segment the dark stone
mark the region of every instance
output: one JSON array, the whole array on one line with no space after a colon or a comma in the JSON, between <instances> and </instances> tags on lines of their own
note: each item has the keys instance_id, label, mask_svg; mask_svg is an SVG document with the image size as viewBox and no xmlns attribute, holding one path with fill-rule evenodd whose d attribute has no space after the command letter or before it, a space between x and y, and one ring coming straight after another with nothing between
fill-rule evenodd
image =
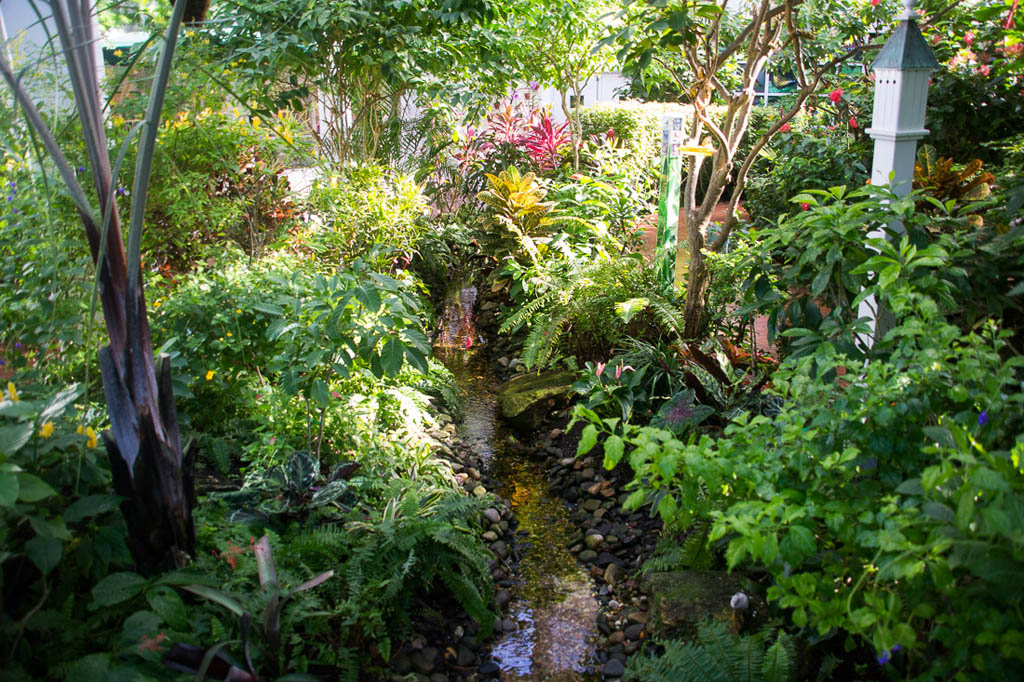
<instances>
[{"instance_id":1,"label":"dark stone","mask_svg":"<svg viewBox=\"0 0 1024 682\"><path fill-rule=\"evenodd\" d=\"M413 665L408 655L400 653L392 657L390 664L393 671L401 675L404 675L412 672Z\"/></svg>"},{"instance_id":2,"label":"dark stone","mask_svg":"<svg viewBox=\"0 0 1024 682\"><path fill-rule=\"evenodd\" d=\"M408 658L417 671L426 675L433 671L439 650L433 647L426 647L421 650L413 652Z\"/></svg>"},{"instance_id":3,"label":"dark stone","mask_svg":"<svg viewBox=\"0 0 1024 682\"><path fill-rule=\"evenodd\" d=\"M591 550L585 550L580 552L578 556L579 561L586 563L591 562L597 559L598 555L595 551Z\"/></svg>"},{"instance_id":4,"label":"dark stone","mask_svg":"<svg viewBox=\"0 0 1024 682\"><path fill-rule=\"evenodd\" d=\"M625 671L625 666L622 661L612 658L614 659L609 660L602 669L602 674L607 677L621 677Z\"/></svg>"},{"instance_id":5,"label":"dark stone","mask_svg":"<svg viewBox=\"0 0 1024 682\"><path fill-rule=\"evenodd\" d=\"M621 560L610 552L602 551L598 556L596 563L600 566L606 566L613 563L617 564L621 564Z\"/></svg>"},{"instance_id":6,"label":"dark stone","mask_svg":"<svg viewBox=\"0 0 1024 682\"><path fill-rule=\"evenodd\" d=\"M465 645L460 645L457 653L456 664L459 667L469 667L475 664L476 660L477 660L475 652Z\"/></svg>"},{"instance_id":7,"label":"dark stone","mask_svg":"<svg viewBox=\"0 0 1024 682\"><path fill-rule=\"evenodd\" d=\"M498 674L500 670L499 666L491 660L480 665L478 669L478 674L486 676L493 676Z\"/></svg>"},{"instance_id":8,"label":"dark stone","mask_svg":"<svg viewBox=\"0 0 1024 682\"><path fill-rule=\"evenodd\" d=\"M628 640L637 640L641 638L643 634L645 626L642 624L634 624L626 627L623 631Z\"/></svg>"},{"instance_id":9,"label":"dark stone","mask_svg":"<svg viewBox=\"0 0 1024 682\"><path fill-rule=\"evenodd\" d=\"M503 608L509 603L511 599L511 593L507 590L499 590L495 595L495 602L499 608Z\"/></svg>"}]
</instances>

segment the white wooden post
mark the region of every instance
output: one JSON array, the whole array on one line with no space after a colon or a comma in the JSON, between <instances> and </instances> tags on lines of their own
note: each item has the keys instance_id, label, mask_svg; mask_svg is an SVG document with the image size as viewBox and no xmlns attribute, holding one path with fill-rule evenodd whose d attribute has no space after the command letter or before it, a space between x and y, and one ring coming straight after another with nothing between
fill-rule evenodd
<instances>
[{"instance_id":1,"label":"white wooden post","mask_svg":"<svg viewBox=\"0 0 1024 682\"><path fill-rule=\"evenodd\" d=\"M874 141L874 155L870 182L876 186L889 186L894 193L900 196L908 195L912 188L917 142L929 133L924 127L929 82L931 74L939 65L916 24L915 0L903 0L904 8L899 26L880 51L871 67L875 76L875 92L871 127L865 131ZM878 327L878 304L872 296L860 304L859 315L871 318L875 334L882 332ZM869 238L885 237L884 231L878 230L868 234ZM905 231L899 222L889 226L900 232ZM863 339L870 345L874 339Z\"/></svg>"}]
</instances>

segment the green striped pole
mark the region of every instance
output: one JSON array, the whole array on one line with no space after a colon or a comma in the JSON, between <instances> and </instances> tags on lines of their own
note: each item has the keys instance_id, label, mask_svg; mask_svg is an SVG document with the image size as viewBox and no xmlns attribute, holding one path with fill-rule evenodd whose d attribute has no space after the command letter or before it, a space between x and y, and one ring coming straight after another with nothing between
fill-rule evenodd
<instances>
[{"instance_id":1,"label":"green striped pole","mask_svg":"<svg viewBox=\"0 0 1024 682\"><path fill-rule=\"evenodd\" d=\"M681 174L681 155L680 151L683 119L679 117L665 117L662 121L662 159L660 179L660 192L658 218L657 243L655 256L661 280L666 287L674 285L678 227Z\"/></svg>"}]
</instances>

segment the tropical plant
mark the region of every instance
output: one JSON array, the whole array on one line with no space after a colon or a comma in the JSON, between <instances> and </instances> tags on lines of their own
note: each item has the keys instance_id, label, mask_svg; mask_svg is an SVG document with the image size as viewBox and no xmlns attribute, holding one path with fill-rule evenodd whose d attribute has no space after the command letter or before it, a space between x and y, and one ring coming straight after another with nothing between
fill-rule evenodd
<instances>
[{"instance_id":1,"label":"tropical plant","mask_svg":"<svg viewBox=\"0 0 1024 682\"><path fill-rule=\"evenodd\" d=\"M980 201L991 195L991 185L995 180L995 176L989 172L981 172L983 162L979 159L975 159L956 170L952 169L954 165L953 159L938 157L935 147L925 144L918 151L914 171L914 188L924 190L929 195L940 201L952 199L958 202Z\"/></svg>"},{"instance_id":2,"label":"tropical plant","mask_svg":"<svg viewBox=\"0 0 1024 682\"><path fill-rule=\"evenodd\" d=\"M489 189L479 193L477 199L493 210L493 224L503 231L514 237L518 245L531 259L536 265L541 255L535 239L552 223L548 216L555 207L555 203L543 201L547 191L538 184L534 173L521 174L518 169L513 166L497 175L487 174Z\"/></svg>"},{"instance_id":3,"label":"tropical plant","mask_svg":"<svg viewBox=\"0 0 1024 682\"><path fill-rule=\"evenodd\" d=\"M138 124L141 134L132 191L133 202L126 250L116 199L118 162L111 166L95 65L90 11L79 3L57 0L52 3L52 17L69 72L77 112L85 140L100 210L94 211L74 171L29 94L13 72L5 54L0 54L0 71L53 161L82 221L96 268L96 294L101 302L110 343L98 353L111 426L104 436L117 494L126 499L122 507L129 528L129 546L141 572L149 573L185 565L194 551L195 536L192 524L191 454L182 448L172 389L169 358L160 358L159 369L154 362L141 275L141 247L144 214L162 103L170 73L177 36L187 2L176 1L153 84L146 119Z\"/></svg>"},{"instance_id":4,"label":"tropical plant","mask_svg":"<svg viewBox=\"0 0 1024 682\"><path fill-rule=\"evenodd\" d=\"M201 680L216 666L216 674L223 679L257 682L263 672L275 677L287 671L289 666L285 656L287 638L283 628L296 622L294 618L288 618L284 608L294 595L317 587L333 576L334 571L326 571L290 589L283 587L279 580L268 536L264 536L252 546L256 562L260 591L242 598L209 586L200 584L185 585L183 589L222 607L239 619L237 639L222 641L205 649L192 645L178 643L173 646L165 658L165 664L172 669L196 675ZM245 669L233 665L224 658L218 658L220 651L230 645L240 646ZM254 620L250 611L254 607L260 608L260 617ZM254 653L258 656L259 666L253 664ZM284 679L309 679L288 675Z\"/></svg>"},{"instance_id":5,"label":"tropical plant","mask_svg":"<svg viewBox=\"0 0 1024 682\"><path fill-rule=\"evenodd\" d=\"M522 139L522 143L535 166L542 172L550 172L562 165L562 149L566 146L571 144L570 136L566 135L566 129L569 125L569 120L559 125L554 125L549 110L543 110L535 122L530 125L527 132Z\"/></svg>"},{"instance_id":6,"label":"tropical plant","mask_svg":"<svg viewBox=\"0 0 1024 682\"><path fill-rule=\"evenodd\" d=\"M263 469L258 467L251 471L240 490L215 495L230 507L227 521L263 527L273 527L280 533L292 520L304 520L312 511L329 506L340 511L350 510L355 498L349 490L348 480L363 466L357 462L345 462L336 466L325 477L320 474L321 463L306 451L296 451L287 463Z\"/></svg>"},{"instance_id":7,"label":"tropical plant","mask_svg":"<svg viewBox=\"0 0 1024 682\"><path fill-rule=\"evenodd\" d=\"M791 637L784 632L764 629L754 634L741 636L731 632L728 625L713 621L704 621L698 626L696 641L671 640L664 642L665 652L658 656L636 656L630 660L623 679L647 682L705 682L711 680L726 682L787 682L794 679L796 670L796 647Z\"/></svg>"},{"instance_id":8,"label":"tropical plant","mask_svg":"<svg viewBox=\"0 0 1024 682\"><path fill-rule=\"evenodd\" d=\"M493 581L486 559L487 552L480 539L468 526L465 519L478 517L487 501L395 480L389 484L388 500L382 509L371 511L367 520L350 522L345 528L354 548L341 573L347 592L343 605L346 623L360 623L365 634L377 640L383 658L389 658L392 638L409 634L410 616L416 595L432 589L434 582L439 580L470 616L480 624L479 640L492 631L495 616L492 610Z\"/></svg>"}]
</instances>

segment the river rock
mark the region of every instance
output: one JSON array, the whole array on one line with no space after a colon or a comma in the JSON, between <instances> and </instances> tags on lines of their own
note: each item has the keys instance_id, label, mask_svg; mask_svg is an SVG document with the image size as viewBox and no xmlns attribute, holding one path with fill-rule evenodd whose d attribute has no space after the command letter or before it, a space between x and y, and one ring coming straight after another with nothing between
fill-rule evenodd
<instances>
[{"instance_id":1,"label":"river rock","mask_svg":"<svg viewBox=\"0 0 1024 682\"><path fill-rule=\"evenodd\" d=\"M488 542L494 542L498 540L498 534L493 531L488 531L483 533L481 537Z\"/></svg>"},{"instance_id":2,"label":"river rock","mask_svg":"<svg viewBox=\"0 0 1024 682\"><path fill-rule=\"evenodd\" d=\"M626 619L631 623L642 624L646 624L649 619L648 613L641 611L629 613Z\"/></svg>"},{"instance_id":3,"label":"river rock","mask_svg":"<svg viewBox=\"0 0 1024 682\"><path fill-rule=\"evenodd\" d=\"M602 669L602 673L605 677L614 678L621 677L625 671L625 666L623 662L617 659L613 658L606 663Z\"/></svg>"},{"instance_id":4,"label":"river rock","mask_svg":"<svg viewBox=\"0 0 1024 682\"><path fill-rule=\"evenodd\" d=\"M594 550L598 548L604 541L604 537L598 533L594 533L592 534L588 534L584 539L584 543L588 549Z\"/></svg>"},{"instance_id":5,"label":"river rock","mask_svg":"<svg viewBox=\"0 0 1024 682\"><path fill-rule=\"evenodd\" d=\"M478 669L478 674L485 676L492 676L497 674L500 669L498 665L492 661L488 661L480 665Z\"/></svg>"},{"instance_id":6,"label":"river rock","mask_svg":"<svg viewBox=\"0 0 1024 682\"><path fill-rule=\"evenodd\" d=\"M649 625L652 635L661 638L688 638L694 635L697 624L709 618L724 622L731 622L730 597L744 588L737 576L717 571L673 571L649 574L643 585L644 590L650 597ZM751 611L758 611L755 603Z\"/></svg>"},{"instance_id":7,"label":"river rock","mask_svg":"<svg viewBox=\"0 0 1024 682\"><path fill-rule=\"evenodd\" d=\"M507 590L498 590L495 595L495 602L499 608L504 608L511 600L511 593Z\"/></svg>"},{"instance_id":8,"label":"river rock","mask_svg":"<svg viewBox=\"0 0 1024 682\"><path fill-rule=\"evenodd\" d=\"M499 523L501 519L501 515L496 509L492 508L488 508L483 511L483 515L486 520L491 523L495 524Z\"/></svg>"},{"instance_id":9,"label":"river rock","mask_svg":"<svg viewBox=\"0 0 1024 682\"><path fill-rule=\"evenodd\" d=\"M604 581L610 585L617 585L626 575L626 570L621 566L615 563L611 563L605 568L603 576Z\"/></svg>"},{"instance_id":10,"label":"river rock","mask_svg":"<svg viewBox=\"0 0 1024 682\"><path fill-rule=\"evenodd\" d=\"M472 494L477 497L480 498L487 494L487 489L482 485L476 485L472 490Z\"/></svg>"},{"instance_id":11,"label":"river rock","mask_svg":"<svg viewBox=\"0 0 1024 682\"><path fill-rule=\"evenodd\" d=\"M588 549L583 551L579 553L578 557L579 561L584 563L588 563L596 560L598 556L597 552Z\"/></svg>"},{"instance_id":12,"label":"river rock","mask_svg":"<svg viewBox=\"0 0 1024 682\"><path fill-rule=\"evenodd\" d=\"M583 504L583 508L587 511L592 513L596 511L601 505L601 500L594 498L588 498Z\"/></svg>"},{"instance_id":13,"label":"river rock","mask_svg":"<svg viewBox=\"0 0 1024 682\"><path fill-rule=\"evenodd\" d=\"M537 375L532 374L516 377L508 381L501 389L497 397L504 418L518 428L533 432L540 426L550 409L548 401L553 399L562 400L568 395L575 380L575 373L567 370L543 372Z\"/></svg>"},{"instance_id":14,"label":"river rock","mask_svg":"<svg viewBox=\"0 0 1024 682\"><path fill-rule=\"evenodd\" d=\"M424 647L423 649L413 652L408 658L416 670L425 675L433 671L435 666L438 653L438 649L433 647Z\"/></svg>"},{"instance_id":15,"label":"river rock","mask_svg":"<svg viewBox=\"0 0 1024 682\"><path fill-rule=\"evenodd\" d=\"M456 665L459 667L471 667L476 661L476 656L475 652L465 645L459 645L456 661Z\"/></svg>"},{"instance_id":16,"label":"river rock","mask_svg":"<svg viewBox=\"0 0 1024 682\"><path fill-rule=\"evenodd\" d=\"M508 547L504 541L498 541L490 545L491 551L498 557L502 559L506 558L508 555Z\"/></svg>"},{"instance_id":17,"label":"river rock","mask_svg":"<svg viewBox=\"0 0 1024 682\"><path fill-rule=\"evenodd\" d=\"M645 627L643 624L634 624L626 627L623 632L628 640L637 640L642 637Z\"/></svg>"}]
</instances>

